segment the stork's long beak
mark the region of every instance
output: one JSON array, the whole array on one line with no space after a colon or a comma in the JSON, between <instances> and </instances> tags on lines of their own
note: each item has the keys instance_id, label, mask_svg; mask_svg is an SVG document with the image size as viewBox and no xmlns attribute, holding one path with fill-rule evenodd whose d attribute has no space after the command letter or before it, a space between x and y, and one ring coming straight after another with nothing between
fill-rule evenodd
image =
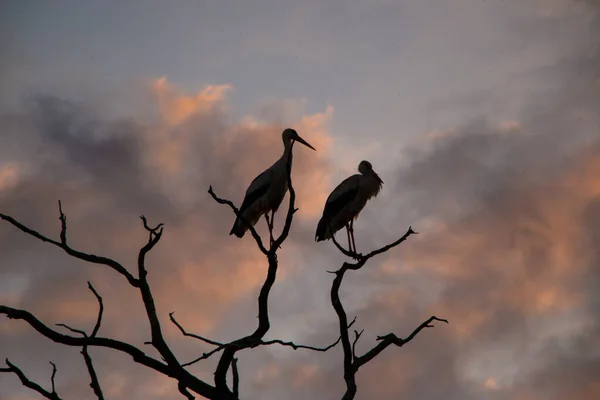
<instances>
[{"instance_id":1,"label":"stork's long beak","mask_svg":"<svg viewBox=\"0 0 600 400\"><path fill-rule=\"evenodd\" d=\"M308 147L316 151L317 150L313 147L307 142L299 136L298 135L295 139L295 140Z\"/></svg>"},{"instance_id":2,"label":"stork's long beak","mask_svg":"<svg viewBox=\"0 0 600 400\"><path fill-rule=\"evenodd\" d=\"M374 175L378 182L382 184L384 183L382 179L380 178L378 174L373 171L372 171Z\"/></svg>"}]
</instances>

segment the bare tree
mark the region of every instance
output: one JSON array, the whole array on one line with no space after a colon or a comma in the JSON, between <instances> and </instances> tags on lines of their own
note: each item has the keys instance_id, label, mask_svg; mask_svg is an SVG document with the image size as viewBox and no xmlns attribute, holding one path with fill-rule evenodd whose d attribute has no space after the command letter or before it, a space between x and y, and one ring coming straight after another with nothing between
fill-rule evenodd
<instances>
[{"instance_id":1,"label":"bare tree","mask_svg":"<svg viewBox=\"0 0 600 400\"><path fill-rule=\"evenodd\" d=\"M106 348L129 355L135 362L171 378L176 382L180 393L188 399L194 399L197 395L210 399L237 399L241 397L239 393L239 374L236 355L240 350L268 345L277 345L322 352L328 351L341 342L343 350L343 368L346 387L342 399L354 399L357 389L355 377L359 369L391 345L402 346L410 341L423 329L431 326L434 321L448 321L433 316L417 327L410 335L403 339L392 333L377 337L379 343L363 355L356 355L355 347L363 331L354 330L354 338L351 344L349 331L356 319L349 321L339 296L339 292L345 272L359 270L372 258L397 246L416 233L410 228L401 238L390 244L365 255L355 254L344 249L333 239L339 250L354 261L345 263L335 272L331 290L331 301L339 320L339 339L325 347L316 347L278 340L265 341L264 337L270 328L268 301L270 292L275 282L279 264L277 254L288 236L296 211L294 190L288 165L289 204L284 227L279 237L267 248L255 228L245 221L237 208L231 201L218 197L210 186L208 192L216 202L227 206L247 225L258 248L266 258L268 265L267 275L258 295L258 325L251 333L229 342L221 342L188 332L170 313L170 320L185 336L194 338L213 346L212 350L189 362L182 362L175 355L164 338L151 288L147 279L148 271L145 264L146 256L159 242L163 234L163 223L151 228L145 217L141 216L144 229L148 232L148 239L138 253L136 274L132 273L123 265L113 259L88 253L72 248L67 242L67 219L59 200L60 228L59 240L52 239L26 226L10 216L0 213L0 218L26 234L53 245L63 250L70 256L89 263L101 265L117 272L140 294L150 326L150 341L146 343L152 345L160 355L160 359L149 356L142 350L132 344L99 335L104 308L102 297L88 281L88 287L97 300L99 308L95 326L90 333L61 323L57 325L70 333L63 333L45 324L28 311L0 305L0 314L4 314L10 319L23 320L41 335L59 344L80 348L89 376L91 389L99 400L105 398L89 352L89 348ZM6 358L6 367L1 367L0 372L15 374L25 386L37 392L47 399L58 400L62 399L55 389L56 366L52 363L51 390L46 389L29 379L19 367ZM217 354L221 354L211 383L200 379L185 368ZM231 369L231 385L227 380Z\"/></svg>"}]
</instances>

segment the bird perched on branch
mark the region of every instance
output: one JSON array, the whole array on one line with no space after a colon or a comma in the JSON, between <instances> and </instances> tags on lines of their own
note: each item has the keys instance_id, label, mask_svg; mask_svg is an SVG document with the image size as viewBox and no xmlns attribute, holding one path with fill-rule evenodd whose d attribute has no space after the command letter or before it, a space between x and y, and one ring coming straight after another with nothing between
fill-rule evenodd
<instances>
[{"instance_id":1,"label":"bird perched on branch","mask_svg":"<svg viewBox=\"0 0 600 400\"><path fill-rule=\"evenodd\" d=\"M288 164L291 172L292 158L292 150L294 142L298 142L314 150L312 146L299 136L295 129L287 128L282 133L282 138L284 146L284 151L282 156L274 164L259 175L253 180L247 190L242 204L239 211L245 221L254 226L264 213L272 243L273 239L272 235L274 220L274 216L285 196L288 190ZM243 237L248 228L246 224L240 218L236 218L235 222L230 232L240 238ZM271 211L271 218L267 215Z\"/></svg>"},{"instance_id":2,"label":"bird perched on branch","mask_svg":"<svg viewBox=\"0 0 600 400\"><path fill-rule=\"evenodd\" d=\"M362 160L358 167L359 174L352 175L340 183L329 196L326 202L322 216L318 224L315 237L316 242L331 239L336 232L346 226L349 251L357 255L354 237L353 223L366 204L369 199L376 196L382 188L383 182L376 172L374 171L370 162Z\"/></svg>"}]
</instances>

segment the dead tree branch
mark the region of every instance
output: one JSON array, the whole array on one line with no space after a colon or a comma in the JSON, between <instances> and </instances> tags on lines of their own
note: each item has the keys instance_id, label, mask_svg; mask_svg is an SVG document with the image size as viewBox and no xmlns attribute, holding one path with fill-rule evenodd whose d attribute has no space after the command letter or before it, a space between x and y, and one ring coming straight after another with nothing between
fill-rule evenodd
<instances>
[{"instance_id":1,"label":"dead tree branch","mask_svg":"<svg viewBox=\"0 0 600 400\"><path fill-rule=\"evenodd\" d=\"M237 365L238 360L237 358L233 358L232 363L232 367L233 385L232 389L234 397L239 397L239 373Z\"/></svg>"},{"instance_id":2,"label":"dead tree branch","mask_svg":"<svg viewBox=\"0 0 600 400\"><path fill-rule=\"evenodd\" d=\"M190 333L188 333L174 317L174 312L171 312L169 315L172 322L181 332L184 336L192 337L198 339L207 343L211 345L218 346L224 346L224 344L204 337L196 334Z\"/></svg>"},{"instance_id":3,"label":"dead tree branch","mask_svg":"<svg viewBox=\"0 0 600 400\"><path fill-rule=\"evenodd\" d=\"M83 346L81 353L84 359L91 381L90 386L99 400L104 400L104 396L96 373L93 364L93 362L88 350L88 346ZM55 324L58 326L64 327L72 332L80 334L84 337L94 337L96 336L101 325L104 309L103 304L103 300L91 283L88 280L88 287L92 292L96 298L99 304L99 310L96 323L90 335L88 335L85 331L73 328L65 324Z\"/></svg>"},{"instance_id":4,"label":"dead tree branch","mask_svg":"<svg viewBox=\"0 0 600 400\"><path fill-rule=\"evenodd\" d=\"M40 240L51 244L62 249L69 255L81 260L91 263L105 265L116 271L126 278L132 286L137 287L139 284L137 279L122 265L114 260L104 257L86 253L73 249L67 244L66 237L66 217L62 212L62 205L59 204L61 225L60 242L47 237L29 228L8 215L0 213L0 219L4 220L11 224L21 231L30 235Z\"/></svg>"},{"instance_id":5,"label":"dead tree branch","mask_svg":"<svg viewBox=\"0 0 600 400\"><path fill-rule=\"evenodd\" d=\"M262 240L260 236L252 224L247 221L240 212L238 208L234 205L232 201L224 199L219 197L215 194L211 185L209 188L208 192L215 201L220 204L225 204L229 206L237 217L243 222L251 233L257 244L257 245L263 254L267 255L268 251L263 244Z\"/></svg>"},{"instance_id":6,"label":"dead tree branch","mask_svg":"<svg viewBox=\"0 0 600 400\"><path fill-rule=\"evenodd\" d=\"M9 368L0 368L0 372L5 372L14 373L19 379L24 386L35 391L44 397L51 400L63 400L57 393L55 389L55 376L57 371L55 363L50 362L53 368L51 378L51 385L52 389L49 391L43 388L38 384L30 380L20 368L13 364L7 359L5 361L8 367Z\"/></svg>"},{"instance_id":7,"label":"dead tree branch","mask_svg":"<svg viewBox=\"0 0 600 400\"><path fill-rule=\"evenodd\" d=\"M234 397L218 395L214 387L192 375L181 366L164 339L150 288L147 279L148 272L144 263L147 255L159 241L163 232L163 224L159 224L154 228L150 227L145 217L141 216L144 227L149 234L148 242L140 249L138 256L138 277L134 277L123 265L109 258L89 254L73 249L68 245L67 236L67 218L59 201L59 217L61 225L60 236L60 241L49 238L24 225L8 215L0 214L0 218L8 222L23 232L42 241L50 243L62 249L71 256L90 263L104 265L118 272L125 277L132 287L139 289L151 329L151 343L163 358L164 362L147 355L137 347L122 341L97 336L101 324L104 307L101 297L90 283L88 286L99 302L99 311L95 326L89 336L84 330L73 328L65 324L58 324L66 329L81 336L77 337L60 333L49 327L28 311L0 305L0 314L4 314L10 319L23 320L39 333L52 341L68 346L81 347L83 356L91 379L91 386L98 399L102 400L103 396L89 351L89 347L98 347L109 348L130 355L135 362L175 379L180 385L204 397L213 399L218 398L229 399ZM9 366L10 372L17 372ZM2 371L7 372L8 368Z\"/></svg>"},{"instance_id":8,"label":"dead tree branch","mask_svg":"<svg viewBox=\"0 0 600 400\"><path fill-rule=\"evenodd\" d=\"M386 335L376 337L379 343L373 348L363 355L356 358L354 365L355 370L357 370L362 366L371 360L383 351L384 349L393 344L399 347L401 347L416 337L423 328L434 327L431 322L436 321L448 323L448 320L432 316L420 325L405 339L398 338L393 332Z\"/></svg>"},{"instance_id":9,"label":"dead tree branch","mask_svg":"<svg viewBox=\"0 0 600 400\"><path fill-rule=\"evenodd\" d=\"M226 345L220 358L215 373L215 386L218 392L228 396L234 395L227 385L227 373L237 351L247 348L252 348L261 344L263 338L270 328L270 324L268 310L268 296L275 281L278 267L277 251L288 236L293 219L294 214L299 210L295 208L295 191L292 184L291 171L291 157L287 164L289 199L288 209L283 230L279 237L271 244L270 249L266 251L253 227L249 227L261 251L267 256L268 266L267 275L259 293L258 300L258 325L255 331L251 334L234 341ZM222 204L228 204L236 214L240 218L240 213L230 201L216 198L210 187L209 191L215 200Z\"/></svg>"},{"instance_id":10,"label":"dead tree branch","mask_svg":"<svg viewBox=\"0 0 600 400\"><path fill-rule=\"evenodd\" d=\"M332 234L332 239L337 248L345 255L356 260L354 263L344 262L341 268L333 272L335 275L330 293L332 305L338 317L339 323L339 330L341 338L343 353L344 378L346 385L346 391L341 399L348 400L354 399L357 390L356 381L356 373L360 367L371 360L392 343L400 347L414 338L423 328L432 326L431 324L434 320L448 322L445 320L433 317L423 323L406 339L400 339L393 334L390 334L376 338L381 342L368 352L360 357L356 355L356 344L364 331L359 332L355 330L355 339L351 344L348 332L349 325L347 321L347 316L340 299L339 292L345 273L350 270L358 270L364 266L368 260L397 246L406 240L412 235L417 233L410 226L406 233L397 240L385 246L370 252L365 255L353 253L344 249L335 239Z\"/></svg>"}]
</instances>

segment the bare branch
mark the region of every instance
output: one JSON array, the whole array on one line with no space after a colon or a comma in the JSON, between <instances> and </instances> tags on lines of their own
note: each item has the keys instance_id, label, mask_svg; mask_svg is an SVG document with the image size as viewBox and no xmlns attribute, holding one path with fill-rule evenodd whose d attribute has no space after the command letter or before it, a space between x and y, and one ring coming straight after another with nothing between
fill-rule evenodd
<instances>
[{"instance_id":1,"label":"bare branch","mask_svg":"<svg viewBox=\"0 0 600 400\"><path fill-rule=\"evenodd\" d=\"M199 357L191 361L181 364L182 367L186 367L194 364L198 362L206 359L226 348L227 345L222 345L218 347L210 351L211 352L204 353Z\"/></svg>"},{"instance_id":2,"label":"bare branch","mask_svg":"<svg viewBox=\"0 0 600 400\"><path fill-rule=\"evenodd\" d=\"M374 347L362 356L358 357L355 364L355 368L358 370L359 368L373 359L387 347L392 344L401 347L412 340L425 328L433 328L432 321L438 321L448 323L448 320L433 316L420 325L405 339L401 339L392 333L382 336L378 336L377 338L380 342Z\"/></svg>"},{"instance_id":3,"label":"bare branch","mask_svg":"<svg viewBox=\"0 0 600 400\"><path fill-rule=\"evenodd\" d=\"M52 390L51 392L43 388L38 384L28 379L26 375L16 366L7 359L5 361L9 368L0 368L0 372L11 372L15 374L19 379L24 386L35 391L44 397L51 400L63 400L58 395L55 390L55 383L54 381L56 373L56 367L54 363L50 362L53 367L53 371L51 377Z\"/></svg>"},{"instance_id":4,"label":"bare branch","mask_svg":"<svg viewBox=\"0 0 600 400\"><path fill-rule=\"evenodd\" d=\"M362 254L357 254L343 248L335 238L334 234L331 235L331 240L341 253L348 257L358 260L362 257Z\"/></svg>"},{"instance_id":5,"label":"bare branch","mask_svg":"<svg viewBox=\"0 0 600 400\"><path fill-rule=\"evenodd\" d=\"M300 349L306 349L315 351L320 352L325 352L334 347L340 342L341 338L340 336L336 341L325 347L316 347L304 345L298 345L292 342L287 342L277 339L268 341L264 341L260 342L260 345L266 345L279 344L283 346L291 347L295 350Z\"/></svg>"},{"instance_id":6,"label":"bare branch","mask_svg":"<svg viewBox=\"0 0 600 400\"><path fill-rule=\"evenodd\" d=\"M56 365L51 361L48 362L52 365L53 369L51 377L52 393L56 393L55 386L55 378L57 370Z\"/></svg>"},{"instance_id":7,"label":"bare branch","mask_svg":"<svg viewBox=\"0 0 600 400\"><path fill-rule=\"evenodd\" d=\"M178 384L178 388L179 392L185 396L188 400L194 400L195 398L187 389L187 388L183 383L179 382Z\"/></svg>"},{"instance_id":8,"label":"bare branch","mask_svg":"<svg viewBox=\"0 0 600 400\"><path fill-rule=\"evenodd\" d=\"M99 304L99 310L96 323L90 336L94 337L95 336L96 336L98 332L101 325L104 310L103 301L102 297L100 296L91 283L91 282L88 281L88 287L92 292L95 296Z\"/></svg>"},{"instance_id":9,"label":"bare branch","mask_svg":"<svg viewBox=\"0 0 600 400\"><path fill-rule=\"evenodd\" d=\"M348 269L349 264L344 263L341 269L335 272L335 277L332 284L330 295L332 304L339 320L339 329L342 345L344 358L343 362L344 378L346 385L346 391L343 398L345 400L354 398L357 389L355 377L355 372L353 368L353 355L349 337L348 334L348 328L349 326L347 316L339 296L339 290L345 273Z\"/></svg>"},{"instance_id":10,"label":"bare branch","mask_svg":"<svg viewBox=\"0 0 600 400\"><path fill-rule=\"evenodd\" d=\"M266 254L269 265L266 278L259 293L258 300L258 325L256 329L252 334L234 341L226 346L219 360L215 373L215 385L217 390L220 394L229 396L233 394L227 385L227 373L237 351L246 348L250 348L259 345L263 338L270 328L268 308L268 298L272 287L275 281L278 267L277 252L289 234L294 213L298 210L295 207L295 191L292 184L291 175L291 158L287 162L288 184L288 188L290 193L288 209L284 227L279 237L271 244L270 249Z\"/></svg>"},{"instance_id":11,"label":"bare branch","mask_svg":"<svg viewBox=\"0 0 600 400\"><path fill-rule=\"evenodd\" d=\"M376 250L372 251L363 257L361 258L367 259L367 260L375 256L388 251L389 250L397 246L403 242L410 236L413 234L418 234L418 232L414 231L410 225L407 231L404 235L394 242L385 246L382 247Z\"/></svg>"},{"instance_id":12,"label":"bare branch","mask_svg":"<svg viewBox=\"0 0 600 400\"><path fill-rule=\"evenodd\" d=\"M59 212L60 213L59 220L61 221L61 225L60 238L62 244L65 245L67 244L66 232L67 228L66 221L66 216L63 212L62 208L62 204L60 200L58 200Z\"/></svg>"},{"instance_id":13,"label":"bare branch","mask_svg":"<svg viewBox=\"0 0 600 400\"><path fill-rule=\"evenodd\" d=\"M320 352L325 352L334 347L341 341L342 337L341 335L336 341L325 347L316 347L304 345L298 345L292 342L286 342L281 340L277 340L263 341L259 344L263 345L280 344L280 345L292 347L294 350L301 349L306 349L315 351ZM348 329L355 323L356 319L355 317L354 320L349 323Z\"/></svg>"},{"instance_id":14,"label":"bare branch","mask_svg":"<svg viewBox=\"0 0 600 400\"><path fill-rule=\"evenodd\" d=\"M175 320L174 315L173 317L174 312L171 312L169 315L171 322L176 325L184 336L187 336L195 338L215 346L224 346L223 343L218 342L193 333L189 333Z\"/></svg>"},{"instance_id":15,"label":"bare branch","mask_svg":"<svg viewBox=\"0 0 600 400\"><path fill-rule=\"evenodd\" d=\"M239 397L239 373L237 365L238 358L233 358L232 363L233 386L232 388L233 394L236 398Z\"/></svg>"},{"instance_id":16,"label":"bare branch","mask_svg":"<svg viewBox=\"0 0 600 400\"><path fill-rule=\"evenodd\" d=\"M336 346L340 342L341 338L340 336L336 341L329 345L321 348L317 347L302 345L298 345L292 342L287 342L280 340L262 341L252 346L245 346L238 344L235 342L223 344L214 344L219 346L209 352L204 352L201 356L189 362L183 363L182 366L185 367L206 359L219 352L227 347L233 347L240 349L247 347L254 347L260 345L267 345L278 344L291 347L295 350L300 349L306 349L320 352L324 352ZM184 333L183 335L195 337L208 343L208 339L191 334ZM348 328L352 326L356 319L356 318L349 324ZM215 343L213 340L209 342ZM175 323L179 326L175 321Z\"/></svg>"},{"instance_id":17,"label":"bare branch","mask_svg":"<svg viewBox=\"0 0 600 400\"><path fill-rule=\"evenodd\" d=\"M180 367L179 362L167 344L163 336L154 301L147 279L147 270L145 266L145 257L161 239L164 227L160 224L155 229L149 228L145 217L141 216L143 222L144 228L150 232L150 236L147 243L140 249L138 257L138 272L139 288L150 325L151 331L152 344L167 363L170 366Z\"/></svg>"},{"instance_id":18,"label":"bare branch","mask_svg":"<svg viewBox=\"0 0 600 400\"><path fill-rule=\"evenodd\" d=\"M209 188L208 192L215 201L220 204L226 204L232 209L238 219L239 219L243 222L251 233L257 244L257 245L263 254L267 255L268 252L264 245L260 236L256 230L242 215L237 207L229 200L224 199L219 197L215 194L211 185Z\"/></svg>"},{"instance_id":19,"label":"bare branch","mask_svg":"<svg viewBox=\"0 0 600 400\"><path fill-rule=\"evenodd\" d=\"M81 352L83 356L86 365L91 381L90 386L94 392L98 400L104 400L104 396L96 373L93 364L91 357L89 354L87 346L84 346Z\"/></svg>"},{"instance_id":20,"label":"bare branch","mask_svg":"<svg viewBox=\"0 0 600 400\"><path fill-rule=\"evenodd\" d=\"M349 270L357 270L363 267L369 259L377 255L385 252L405 241L409 236L416 233L410 226L406 233L396 241L381 248L370 252L366 255L354 254L344 249L332 238L336 246L344 254L357 260L355 263L344 262L341 268L334 272L335 276L332 284L331 293L331 301L339 321L339 326L344 358L344 378L346 385L346 391L342 400L349 400L354 398L356 394L357 388L355 375L359 367L372 358L357 357L355 351L356 343L364 331L359 332L355 331L355 340L351 345L348 333L349 326L346 313L339 297L339 292L345 273ZM376 353L379 352L389 345L388 344Z\"/></svg>"},{"instance_id":21,"label":"bare branch","mask_svg":"<svg viewBox=\"0 0 600 400\"><path fill-rule=\"evenodd\" d=\"M355 348L358 341L361 335L363 334L364 330L364 329L359 332L356 330L354 330L355 336L354 343L353 341L352 348L352 357L354 361L356 358L356 350Z\"/></svg>"},{"instance_id":22,"label":"bare branch","mask_svg":"<svg viewBox=\"0 0 600 400\"><path fill-rule=\"evenodd\" d=\"M133 287L138 287L139 283L137 279L124 267L116 261L109 258L86 253L72 249L66 242L66 217L62 212L62 206L60 206L61 218L61 240L60 242L47 237L28 227L19 222L10 216L0 213L0 219L4 220L23 232L40 240L51 244L62 249L68 254L78 259L95 264L105 265L111 268L125 277Z\"/></svg>"},{"instance_id":23,"label":"bare branch","mask_svg":"<svg viewBox=\"0 0 600 400\"><path fill-rule=\"evenodd\" d=\"M211 398L215 398L216 392L214 387L199 379L192 375L182 368L178 368L170 366L145 354L142 350L130 344L113 339L100 337L75 337L62 334L50 328L37 319L35 316L27 311L0 305L0 314L4 314L11 319L23 320L38 332L47 338L57 343L77 347L90 346L108 348L122 352L131 356L135 362L157 371L167 376L183 381L186 386L195 392L205 397Z\"/></svg>"},{"instance_id":24,"label":"bare branch","mask_svg":"<svg viewBox=\"0 0 600 400\"><path fill-rule=\"evenodd\" d=\"M74 333L76 333L80 334L85 337L87 337L87 335L85 331L73 328L67 325L62 323L59 323L55 325L58 326L63 327Z\"/></svg>"},{"instance_id":25,"label":"bare branch","mask_svg":"<svg viewBox=\"0 0 600 400\"><path fill-rule=\"evenodd\" d=\"M152 240L154 236L158 234L158 230L165 225L162 223L159 223L154 229L148 226L146 217L143 214L139 217L142 219L144 228L148 231L150 235L149 240L150 241Z\"/></svg>"},{"instance_id":26,"label":"bare branch","mask_svg":"<svg viewBox=\"0 0 600 400\"><path fill-rule=\"evenodd\" d=\"M376 340L380 341L375 347L363 355L357 358L355 364L355 370L358 370L363 365L371 360L375 357L391 344L401 347L416 337L420 331L424 329L424 328L433 327L432 322L437 321L448 323L448 320L432 316L420 325L405 339L398 338L395 334L391 333L383 336L378 336Z\"/></svg>"}]
</instances>

